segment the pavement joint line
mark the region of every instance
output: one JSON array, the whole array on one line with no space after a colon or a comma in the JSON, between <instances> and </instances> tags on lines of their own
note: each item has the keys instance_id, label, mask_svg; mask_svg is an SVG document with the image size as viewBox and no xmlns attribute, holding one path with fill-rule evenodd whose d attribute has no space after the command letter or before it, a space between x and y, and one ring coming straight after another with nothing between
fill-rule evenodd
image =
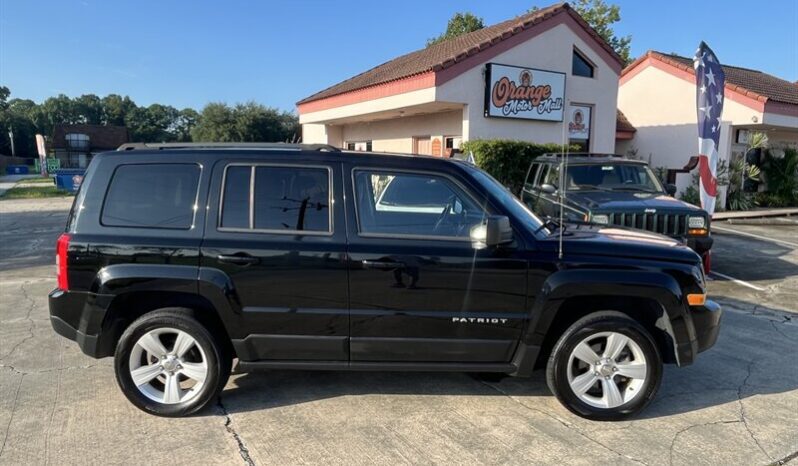
<instances>
[{"instance_id":1,"label":"pavement joint line","mask_svg":"<svg viewBox=\"0 0 798 466\"><path fill-rule=\"evenodd\" d=\"M751 233L728 228L720 227L716 225L712 225L712 231L718 231L755 238L764 241L779 243L798 248L798 243L795 243L779 239L771 238Z\"/></svg>"},{"instance_id":2,"label":"pavement joint line","mask_svg":"<svg viewBox=\"0 0 798 466\"><path fill-rule=\"evenodd\" d=\"M747 287L753 289L757 291L766 291L766 289L739 279L730 276L716 271L711 271L710 273L718 276L725 279L733 282L739 285Z\"/></svg>"},{"instance_id":3,"label":"pavement joint line","mask_svg":"<svg viewBox=\"0 0 798 466\"><path fill-rule=\"evenodd\" d=\"M768 466L780 466L786 464L791 461L797 458L798 458L798 451L796 451L784 457L769 464Z\"/></svg>"}]
</instances>

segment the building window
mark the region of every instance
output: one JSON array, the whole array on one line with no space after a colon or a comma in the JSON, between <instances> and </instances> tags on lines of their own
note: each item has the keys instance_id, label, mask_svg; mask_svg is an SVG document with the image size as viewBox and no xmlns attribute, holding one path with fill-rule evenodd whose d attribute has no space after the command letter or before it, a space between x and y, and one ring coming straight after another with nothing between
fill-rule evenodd
<instances>
[{"instance_id":1,"label":"building window","mask_svg":"<svg viewBox=\"0 0 798 466\"><path fill-rule=\"evenodd\" d=\"M346 143L346 149L353 151L363 151L372 152L372 140L367 140L369 141L349 142Z\"/></svg>"},{"instance_id":2,"label":"building window","mask_svg":"<svg viewBox=\"0 0 798 466\"><path fill-rule=\"evenodd\" d=\"M575 76L581 76L590 78L594 77L595 68L581 53L574 49L572 55L572 74Z\"/></svg>"},{"instance_id":3,"label":"building window","mask_svg":"<svg viewBox=\"0 0 798 466\"><path fill-rule=\"evenodd\" d=\"M69 133L64 136L69 150L79 151L89 152L90 143L89 136L85 134L75 133Z\"/></svg>"}]
</instances>

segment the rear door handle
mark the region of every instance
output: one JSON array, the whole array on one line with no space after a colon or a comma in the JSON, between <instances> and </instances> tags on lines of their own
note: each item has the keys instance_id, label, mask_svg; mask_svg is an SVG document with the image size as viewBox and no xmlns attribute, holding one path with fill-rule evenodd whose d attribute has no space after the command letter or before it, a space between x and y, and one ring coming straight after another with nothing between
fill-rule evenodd
<instances>
[{"instance_id":1,"label":"rear door handle","mask_svg":"<svg viewBox=\"0 0 798 466\"><path fill-rule=\"evenodd\" d=\"M371 260L364 260L361 262L364 269L392 270L405 268L405 264L401 262L375 261Z\"/></svg>"},{"instance_id":2,"label":"rear door handle","mask_svg":"<svg viewBox=\"0 0 798 466\"><path fill-rule=\"evenodd\" d=\"M248 265L255 264L259 262L259 258L246 255L218 255L217 258L218 262L240 265Z\"/></svg>"}]
</instances>

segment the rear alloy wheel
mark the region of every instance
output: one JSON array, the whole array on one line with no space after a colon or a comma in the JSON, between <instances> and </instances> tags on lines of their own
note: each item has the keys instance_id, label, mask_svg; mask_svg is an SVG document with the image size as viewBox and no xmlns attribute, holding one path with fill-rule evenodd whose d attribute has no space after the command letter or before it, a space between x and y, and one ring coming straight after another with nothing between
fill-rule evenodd
<instances>
[{"instance_id":1,"label":"rear alloy wheel","mask_svg":"<svg viewBox=\"0 0 798 466\"><path fill-rule=\"evenodd\" d=\"M124 394L135 406L151 414L173 417L189 415L201 409L216 398L229 377L231 358L205 327L192 317L192 310L177 308L166 308L146 314L131 324L120 338L115 355L115 368L117 380Z\"/></svg>"},{"instance_id":2,"label":"rear alloy wheel","mask_svg":"<svg viewBox=\"0 0 798 466\"><path fill-rule=\"evenodd\" d=\"M576 414L590 419L603 420L620 420L636 414L651 401L660 383L662 367L661 357L649 333L637 322L625 315L614 312L601 312L589 315L573 324L560 338L551 355L547 369L547 380L552 391L567 408Z\"/></svg>"}]
</instances>

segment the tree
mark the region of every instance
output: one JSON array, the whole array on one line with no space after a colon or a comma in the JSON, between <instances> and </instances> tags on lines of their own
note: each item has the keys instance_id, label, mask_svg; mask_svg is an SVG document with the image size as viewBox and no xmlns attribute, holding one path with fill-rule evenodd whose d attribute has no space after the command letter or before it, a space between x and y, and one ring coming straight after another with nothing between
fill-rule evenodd
<instances>
[{"instance_id":1,"label":"tree","mask_svg":"<svg viewBox=\"0 0 798 466\"><path fill-rule=\"evenodd\" d=\"M123 97L117 94L110 94L102 98L102 103L103 115L102 120L103 124L121 126L125 125L125 118L137 105L127 96Z\"/></svg>"},{"instance_id":2,"label":"tree","mask_svg":"<svg viewBox=\"0 0 798 466\"><path fill-rule=\"evenodd\" d=\"M631 35L620 37L616 36L612 25L620 21L620 8L618 5L608 4L603 0L572 0L571 6L615 51L621 58L626 66L631 62L630 47ZM533 7L529 11L537 11L539 7Z\"/></svg>"},{"instance_id":3,"label":"tree","mask_svg":"<svg viewBox=\"0 0 798 466\"><path fill-rule=\"evenodd\" d=\"M178 116L178 112L174 107L157 104L153 104L148 107L135 107L126 115L125 124L130 132L132 140L138 142L170 142L176 140L176 136L174 130Z\"/></svg>"},{"instance_id":4,"label":"tree","mask_svg":"<svg viewBox=\"0 0 798 466\"><path fill-rule=\"evenodd\" d=\"M93 94L86 94L74 99L75 110L81 120L81 123L98 125L103 123L103 107L102 100L97 96Z\"/></svg>"},{"instance_id":5,"label":"tree","mask_svg":"<svg viewBox=\"0 0 798 466\"><path fill-rule=\"evenodd\" d=\"M198 112L190 108L185 108L180 110L176 119L173 131L178 142L188 142L192 141L191 132L192 130L199 120L200 116Z\"/></svg>"},{"instance_id":6,"label":"tree","mask_svg":"<svg viewBox=\"0 0 798 466\"><path fill-rule=\"evenodd\" d=\"M231 108L224 103L209 103L203 108L198 121L191 131L192 140L198 142L230 142L237 141L235 130L235 118Z\"/></svg>"},{"instance_id":7,"label":"tree","mask_svg":"<svg viewBox=\"0 0 798 466\"><path fill-rule=\"evenodd\" d=\"M191 133L193 141L204 142L282 142L294 139L298 131L299 124L295 115L258 104L254 102L239 103L232 108L223 103L211 103L206 105Z\"/></svg>"},{"instance_id":8,"label":"tree","mask_svg":"<svg viewBox=\"0 0 798 466\"><path fill-rule=\"evenodd\" d=\"M448 22L446 31L440 35L436 37L428 39L427 46L433 45L454 37L455 37L481 29L484 27L483 19L469 12L457 13L454 14Z\"/></svg>"}]
</instances>

